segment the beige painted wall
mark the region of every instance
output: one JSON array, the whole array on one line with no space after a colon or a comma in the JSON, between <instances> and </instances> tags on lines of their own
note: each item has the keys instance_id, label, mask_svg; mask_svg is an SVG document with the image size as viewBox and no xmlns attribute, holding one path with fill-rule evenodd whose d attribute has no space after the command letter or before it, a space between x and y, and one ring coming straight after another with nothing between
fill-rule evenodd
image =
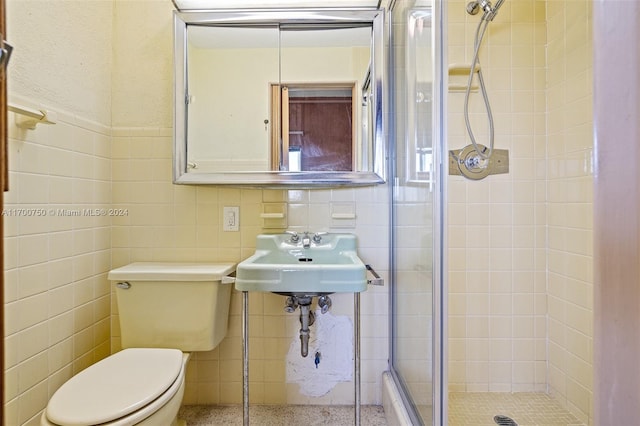
<instances>
[{"instance_id":1,"label":"beige painted wall","mask_svg":"<svg viewBox=\"0 0 640 426\"><path fill-rule=\"evenodd\" d=\"M273 48L233 49L194 49L189 49L189 92L195 99L189 106L188 134L189 138L188 161L196 162L199 168L193 172L206 172L225 170L230 166L232 171L235 163L247 162L250 166L241 170L266 171L270 169L270 151L271 125L264 124L264 120L270 120L271 101L270 84L279 82L279 61L278 50Z\"/></svg>"},{"instance_id":2,"label":"beige painted wall","mask_svg":"<svg viewBox=\"0 0 640 426\"><path fill-rule=\"evenodd\" d=\"M174 8L170 0L117 0L112 2L114 10L112 47L113 51L113 62L111 75L112 97L112 127L141 127L150 128L165 127L172 122L173 106L173 32L172 15Z\"/></svg>"},{"instance_id":3,"label":"beige painted wall","mask_svg":"<svg viewBox=\"0 0 640 426\"><path fill-rule=\"evenodd\" d=\"M9 73L9 95L17 94L33 97L34 102L55 107L87 120L109 125L111 110L112 26L112 3L105 1L94 1L89 9L81 0L62 1L30 0L26 1L8 0L7 5L7 28L15 46Z\"/></svg>"}]
</instances>

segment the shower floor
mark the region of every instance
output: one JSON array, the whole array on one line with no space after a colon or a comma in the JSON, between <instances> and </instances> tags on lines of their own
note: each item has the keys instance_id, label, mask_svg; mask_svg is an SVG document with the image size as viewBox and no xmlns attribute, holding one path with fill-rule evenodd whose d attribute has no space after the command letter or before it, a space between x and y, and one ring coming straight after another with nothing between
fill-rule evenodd
<instances>
[{"instance_id":1,"label":"shower floor","mask_svg":"<svg viewBox=\"0 0 640 426\"><path fill-rule=\"evenodd\" d=\"M257 405L250 407L250 424L260 426L278 426L302 424L306 426L317 426L321 425L336 426L352 426L354 422L354 406L331 406L317 405L311 406L295 405L273 405L269 406ZM179 414L180 419L186 420L188 426L209 426L213 425L228 426L243 425L243 413L242 406L189 405L181 407ZM382 406L361 406L361 424L368 426L386 426L387 424Z\"/></svg>"},{"instance_id":2,"label":"shower floor","mask_svg":"<svg viewBox=\"0 0 640 426\"><path fill-rule=\"evenodd\" d=\"M449 411L449 426L496 426L496 422L492 419L497 415L507 416L514 420L518 426L584 426L584 424L566 410L556 401L548 395L543 393L478 393L450 392L448 405Z\"/></svg>"}]
</instances>

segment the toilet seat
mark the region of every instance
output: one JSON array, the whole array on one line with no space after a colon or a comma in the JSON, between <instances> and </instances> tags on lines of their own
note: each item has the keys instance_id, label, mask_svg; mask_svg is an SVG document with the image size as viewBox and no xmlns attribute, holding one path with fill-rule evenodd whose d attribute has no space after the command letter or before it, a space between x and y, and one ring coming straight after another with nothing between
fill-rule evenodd
<instances>
[{"instance_id":1,"label":"toilet seat","mask_svg":"<svg viewBox=\"0 0 640 426\"><path fill-rule=\"evenodd\" d=\"M116 425L137 423L154 413L173 397L182 384L184 377L183 353L176 349L150 348L130 348L119 352L89 367L70 379L53 395L46 409L46 417L52 424L75 426L84 426L100 424Z\"/></svg>"}]
</instances>

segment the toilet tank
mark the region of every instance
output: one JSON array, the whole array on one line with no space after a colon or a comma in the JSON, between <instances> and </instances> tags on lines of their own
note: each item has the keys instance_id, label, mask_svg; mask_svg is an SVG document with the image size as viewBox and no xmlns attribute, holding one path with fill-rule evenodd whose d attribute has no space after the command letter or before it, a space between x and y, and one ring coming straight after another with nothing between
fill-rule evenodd
<instances>
[{"instance_id":1,"label":"toilet tank","mask_svg":"<svg viewBox=\"0 0 640 426\"><path fill-rule=\"evenodd\" d=\"M136 262L110 271L107 278L117 284L115 289L120 325L122 347L175 348L185 352L198 351L208 351L214 349L226 335L228 322L232 284L233 280L227 276L235 271L235 264L227 263L182 263Z\"/></svg>"}]
</instances>

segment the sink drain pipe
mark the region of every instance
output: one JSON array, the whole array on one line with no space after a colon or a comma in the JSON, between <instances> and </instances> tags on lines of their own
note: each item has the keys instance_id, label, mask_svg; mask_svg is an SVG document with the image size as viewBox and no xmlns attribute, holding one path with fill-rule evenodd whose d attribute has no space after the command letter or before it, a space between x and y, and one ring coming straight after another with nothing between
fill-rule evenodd
<instances>
[{"instance_id":1,"label":"sink drain pipe","mask_svg":"<svg viewBox=\"0 0 640 426\"><path fill-rule=\"evenodd\" d=\"M299 319L301 326L299 334L301 345L301 357L308 357L308 349L310 337L310 327L315 321L315 315L311 308L313 296L305 295L292 295L287 297L284 310L288 313L294 313L296 309L300 308L300 314ZM331 307L331 299L326 295L320 295L318 301L318 305L324 315Z\"/></svg>"},{"instance_id":2,"label":"sink drain pipe","mask_svg":"<svg viewBox=\"0 0 640 426\"><path fill-rule=\"evenodd\" d=\"M308 357L308 348L310 333L309 327L314 323L315 319L313 312L311 312L311 307L312 297L302 297L297 299L300 309L300 319L301 327L300 331L301 351L301 357Z\"/></svg>"}]
</instances>

